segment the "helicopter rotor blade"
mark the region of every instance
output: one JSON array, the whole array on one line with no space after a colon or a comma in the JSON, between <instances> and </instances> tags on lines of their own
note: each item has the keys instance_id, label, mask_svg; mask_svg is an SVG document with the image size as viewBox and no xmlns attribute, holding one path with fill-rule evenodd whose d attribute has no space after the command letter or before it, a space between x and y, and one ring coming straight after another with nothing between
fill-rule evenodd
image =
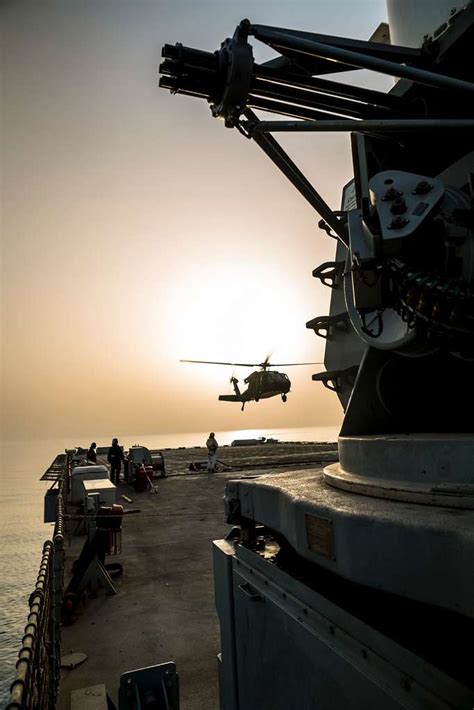
<instances>
[{"instance_id":1,"label":"helicopter rotor blade","mask_svg":"<svg viewBox=\"0 0 474 710\"><path fill-rule=\"evenodd\" d=\"M268 362L267 367L279 367L298 366L312 365L316 364L320 365L324 365L324 362L304 362L302 363L269 363Z\"/></svg>"},{"instance_id":2,"label":"helicopter rotor blade","mask_svg":"<svg viewBox=\"0 0 474 710\"><path fill-rule=\"evenodd\" d=\"M325 362L313 362L291 363L270 363L269 360L270 355L267 356L263 363L236 363L230 362L208 361L181 359L180 362L202 364L208 364L241 367L259 367L263 369L278 367L299 366L312 365L317 364L322 366Z\"/></svg>"},{"instance_id":3,"label":"helicopter rotor blade","mask_svg":"<svg viewBox=\"0 0 474 710\"><path fill-rule=\"evenodd\" d=\"M259 365L255 363L241 363L221 362L211 361L191 360L183 359L179 362L195 363L202 364L209 364L220 365L240 367L255 367Z\"/></svg>"}]
</instances>

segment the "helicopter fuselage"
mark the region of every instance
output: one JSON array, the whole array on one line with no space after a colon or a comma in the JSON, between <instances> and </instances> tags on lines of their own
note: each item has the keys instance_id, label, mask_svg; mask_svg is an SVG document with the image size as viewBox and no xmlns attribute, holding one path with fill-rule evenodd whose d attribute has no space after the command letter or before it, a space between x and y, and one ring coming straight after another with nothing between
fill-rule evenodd
<instances>
[{"instance_id":1,"label":"helicopter fuselage","mask_svg":"<svg viewBox=\"0 0 474 710\"><path fill-rule=\"evenodd\" d=\"M248 386L242 393L238 386L238 380L233 377L231 381L234 387L235 395L220 395L218 400L225 401L234 401L242 402L243 406L247 401L256 401L280 395L283 401L286 401L286 396L291 387L291 382L286 374L275 371L262 370L251 373L244 381Z\"/></svg>"},{"instance_id":2,"label":"helicopter fuselage","mask_svg":"<svg viewBox=\"0 0 474 710\"><path fill-rule=\"evenodd\" d=\"M242 395L248 395L250 399L268 398L274 396L289 393L291 386L291 382L286 374L275 371L258 371L250 374L244 381L249 387Z\"/></svg>"}]
</instances>

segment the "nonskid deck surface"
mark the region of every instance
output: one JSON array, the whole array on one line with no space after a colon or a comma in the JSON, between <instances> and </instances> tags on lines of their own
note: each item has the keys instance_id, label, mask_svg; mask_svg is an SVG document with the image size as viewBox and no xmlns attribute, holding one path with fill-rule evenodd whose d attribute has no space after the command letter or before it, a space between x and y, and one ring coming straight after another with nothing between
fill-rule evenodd
<instances>
[{"instance_id":1,"label":"nonskid deck surface","mask_svg":"<svg viewBox=\"0 0 474 710\"><path fill-rule=\"evenodd\" d=\"M218 709L217 654L220 650L219 629L214 600L211 541L226 536L230 528L224 521L223 496L226 480L243 476L282 471L282 466L271 467L291 454L294 460L298 454L319 457L328 447L306 444L220 448L219 459L241 465L268 460L269 468L212 474L202 473L189 474L188 466L192 460L205 460L205 449L178 449L164 452L168 478L156 481L158 494L136 493L132 487L123 483L118 488L117 499L125 508L140 509L140 513L124 517L122 528L122 555L105 559L123 564L123 576L113 582L119 591L117 595L107 597L102 589L96 598L86 600L75 623L62 629L62 655L73 650L87 654L87 661L73 670L62 669L58 709L69 710L71 690L104 683L112 700L117 703L120 675L124 672L172 660L176 662L180 680L181 709L185 710ZM73 560L79 555L84 538L73 538L71 547L67 548L66 585ZM121 498L122 493L133 499L131 504Z\"/></svg>"},{"instance_id":2,"label":"nonskid deck surface","mask_svg":"<svg viewBox=\"0 0 474 710\"><path fill-rule=\"evenodd\" d=\"M330 462L337 459L337 445L333 443L312 443L284 442L286 443L267 444L247 446L231 446L219 447L217 456L219 468L222 472L228 468L238 471L242 471L280 466L309 465L322 462ZM189 463L194 462L206 463L207 458L207 449L201 447L163 450L167 475L173 475L189 473Z\"/></svg>"}]
</instances>

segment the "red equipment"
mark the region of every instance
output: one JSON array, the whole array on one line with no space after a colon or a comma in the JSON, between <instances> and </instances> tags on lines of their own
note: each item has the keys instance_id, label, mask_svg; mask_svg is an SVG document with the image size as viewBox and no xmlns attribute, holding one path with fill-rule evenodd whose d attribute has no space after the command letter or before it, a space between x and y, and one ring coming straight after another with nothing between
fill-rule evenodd
<instances>
[{"instance_id":1,"label":"red equipment","mask_svg":"<svg viewBox=\"0 0 474 710\"><path fill-rule=\"evenodd\" d=\"M154 470L152 465L144 464L143 463L135 468L135 475L133 483L136 492L141 492L145 491L150 482L153 481Z\"/></svg>"}]
</instances>

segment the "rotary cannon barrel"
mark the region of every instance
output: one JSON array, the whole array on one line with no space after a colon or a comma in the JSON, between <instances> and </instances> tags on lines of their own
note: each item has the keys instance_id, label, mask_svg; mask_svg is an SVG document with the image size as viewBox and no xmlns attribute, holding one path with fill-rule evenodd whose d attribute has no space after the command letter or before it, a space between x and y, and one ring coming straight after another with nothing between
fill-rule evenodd
<instances>
[{"instance_id":1,"label":"rotary cannon barrel","mask_svg":"<svg viewBox=\"0 0 474 710\"><path fill-rule=\"evenodd\" d=\"M299 58L297 62L291 55L291 44L297 42L297 37L285 35L290 45L282 50L282 57L263 64L255 64L248 38L250 34L272 46L272 42L262 32L262 27L253 25L247 20L243 20L238 26L232 38L226 39L214 53L183 46L166 44L161 51L164 61L160 66L160 86L173 92L204 98L212 105L213 116L223 117L229 126L235 126L240 116L248 107L297 118L321 121L334 118L353 120L362 119L381 119L417 113L417 107L408 107L400 97L387 95L377 91L348 85L314 76L328 71L324 58L306 60ZM347 66L331 61L332 71L340 71ZM371 54L387 52L387 48L371 50ZM340 38L327 38L336 44L340 43ZM360 41L356 46L362 55L366 47L359 47Z\"/></svg>"},{"instance_id":2,"label":"rotary cannon barrel","mask_svg":"<svg viewBox=\"0 0 474 710\"><path fill-rule=\"evenodd\" d=\"M186 47L178 43L175 45L165 44L162 49L162 57L166 60L160 65L159 70L162 75L159 83L160 87L168 89L174 93L180 93L204 98L211 100L218 95L221 83L219 79L219 58L216 54Z\"/></svg>"},{"instance_id":3,"label":"rotary cannon barrel","mask_svg":"<svg viewBox=\"0 0 474 710\"><path fill-rule=\"evenodd\" d=\"M376 118L390 111L393 118L393 105L397 103L386 97L381 102L379 93L348 86L344 92L338 83L296 74L290 75L263 65L253 64L248 95L245 98L245 106L302 118L323 119L328 118L327 112L332 112L342 117L359 118ZM163 46L162 55L166 60L160 65L160 87L168 89L172 92L204 98L211 102L220 103L227 83L227 75L230 68L225 56L219 52L211 53L186 47L180 44L168 45Z\"/></svg>"}]
</instances>

